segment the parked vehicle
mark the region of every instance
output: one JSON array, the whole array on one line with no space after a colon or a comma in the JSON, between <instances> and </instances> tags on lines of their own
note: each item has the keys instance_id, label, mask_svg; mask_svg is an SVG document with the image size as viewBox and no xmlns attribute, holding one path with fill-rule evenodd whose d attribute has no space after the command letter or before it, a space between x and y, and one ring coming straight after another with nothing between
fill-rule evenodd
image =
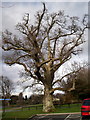
<instances>
[{"instance_id":1,"label":"parked vehicle","mask_svg":"<svg viewBox=\"0 0 90 120\"><path fill-rule=\"evenodd\" d=\"M81 107L81 111L82 119L87 118L89 118L90 120L90 98L86 98L88 99L84 99Z\"/></svg>"}]
</instances>

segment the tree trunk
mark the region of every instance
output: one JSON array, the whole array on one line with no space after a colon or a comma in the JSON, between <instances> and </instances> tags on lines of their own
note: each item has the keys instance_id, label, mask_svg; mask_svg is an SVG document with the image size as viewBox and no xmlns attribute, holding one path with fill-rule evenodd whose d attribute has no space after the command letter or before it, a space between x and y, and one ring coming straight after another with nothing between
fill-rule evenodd
<instances>
[{"instance_id":1,"label":"tree trunk","mask_svg":"<svg viewBox=\"0 0 90 120\"><path fill-rule=\"evenodd\" d=\"M52 112L56 109L55 108L53 104L53 97L51 93L50 95L50 86L49 85L45 85L44 93L43 104L43 112Z\"/></svg>"}]
</instances>

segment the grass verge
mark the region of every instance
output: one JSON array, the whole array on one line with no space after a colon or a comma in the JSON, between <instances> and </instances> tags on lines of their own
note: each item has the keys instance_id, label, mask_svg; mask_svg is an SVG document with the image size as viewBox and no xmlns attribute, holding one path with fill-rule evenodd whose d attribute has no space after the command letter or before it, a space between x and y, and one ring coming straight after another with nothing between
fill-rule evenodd
<instances>
[{"instance_id":1,"label":"grass verge","mask_svg":"<svg viewBox=\"0 0 90 120\"><path fill-rule=\"evenodd\" d=\"M20 109L22 110L18 109L21 111L17 111L7 112L4 114L3 113L3 117L2 120L28 120L26 119L36 114L46 114L42 112L42 108L38 108L37 106L37 110L35 106L35 108L33 107L29 109L28 108ZM81 106L81 104L72 104L69 106L70 105L57 106L55 112L52 113L67 113L80 112Z\"/></svg>"}]
</instances>

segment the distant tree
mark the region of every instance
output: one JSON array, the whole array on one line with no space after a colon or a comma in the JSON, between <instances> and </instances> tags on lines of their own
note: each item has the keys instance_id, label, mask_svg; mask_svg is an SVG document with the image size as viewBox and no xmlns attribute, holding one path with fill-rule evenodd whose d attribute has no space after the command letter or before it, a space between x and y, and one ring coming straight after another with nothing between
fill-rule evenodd
<instances>
[{"instance_id":1,"label":"distant tree","mask_svg":"<svg viewBox=\"0 0 90 120\"><path fill-rule=\"evenodd\" d=\"M0 76L0 92L2 96L7 98L10 97L11 94L14 88L14 84L13 83L8 77L4 76Z\"/></svg>"},{"instance_id":2,"label":"distant tree","mask_svg":"<svg viewBox=\"0 0 90 120\"><path fill-rule=\"evenodd\" d=\"M17 104L18 98L19 97L15 95L11 95L10 100L11 98L10 102L11 106L13 104Z\"/></svg>"},{"instance_id":3,"label":"distant tree","mask_svg":"<svg viewBox=\"0 0 90 120\"><path fill-rule=\"evenodd\" d=\"M32 95L31 95L29 99L31 105L32 104L42 104L43 100L43 95L38 94L34 94Z\"/></svg>"},{"instance_id":4,"label":"distant tree","mask_svg":"<svg viewBox=\"0 0 90 120\"><path fill-rule=\"evenodd\" d=\"M54 97L59 99L59 101L60 99L59 104L63 104L64 102L64 94L58 93L57 92L54 96Z\"/></svg>"},{"instance_id":5,"label":"distant tree","mask_svg":"<svg viewBox=\"0 0 90 120\"><path fill-rule=\"evenodd\" d=\"M26 94L25 96L25 100L27 100L28 99Z\"/></svg>"},{"instance_id":6,"label":"distant tree","mask_svg":"<svg viewBox=\"0 0 90 120\"><path fill-rule=\"evenodd\" d=\"M89 74L89 70L87 66L87 69L86 67L84 68L79 72L78 73L76 81L76 89L72 92L75 96L76 94L76 96L78 99L82 99L90 97L90 88L89 84L90 86L89 81L89 76L88 78Z\"/></svg>"},{"instance_id":7,"label":"distant tree","mask_svg":"<svg viewBox=\"0 0 90 120\"><path fill-rule=\"evenodd\" d=\"M83 99L90 96L90 88L89 84L90 86L89 81L89 75L90 69L88 69L88 66L84 66L84 68L83 66L81 70L76 73L78 74L73 75L73 74L69 76L68 76L66 81L62 81L62 84L61 84L64 88L72 86L73 79L75 79L75 88L77 88L69 93L66 92L67 95L68 93L68 96L71 94L73 100L73 97L77 99L77 100L82 99ZM76 79L75 77L76 75Z\"/></svg>"},{"instance_id":8,"label":"distant tree","mask_svg":"<svg viewBox=\"0 0 90 120\"><path fill-rule=\"evenodd\" d=\"M18 103L19 105L23 105L24 101L23 94L24 93L20 92L18 98Z\"/></svg>"},{"instance_id":9,"label":"distant tree","mask_svg":"<svg viewBox=\"0 0 90 120\"><path fill-rule=\"evenodd\" d=\"M23 66L26 72L29 76L35 80L35 82L33 85L40 84L44 86L44 92L43 107L43 111L46 112L50 112L54 110L53 100L52 97L55 90L71 91L71 90L75 89L75 81L73 81L73 83L72 87L67 89L60 86L56 86L55 87L56 83L60 82L67 76L76 72L77 71L73 71L68 74L57 80L57 78L55 81L55 76L56 72L62 65L68 61L75 55L76 55L83 50L78 47L80 46L85 42L84 37L84 33L86 29L87 28L88 28L87 24L86 15L81 22L77 16L71 17L70 16L65 14L64 11L60 11L56 13L51 13L49 14L47 9L45 3L43 3L43 10L37 12L35 22L33 25L31 22L30 17L28 13L27 12L23 18L23 22L17 24L17 28L21 34L20 33L19 39L17 35L13 35L12 33L7 30L2 34L2 38L3 42L2 49L5 51L3 55L3 59L6 64L11 65L18 64ZM27 87L29 87L32 85L28 85Z\"/></svg>"},{"instance_id":10,"label":"distant tree","mask_svg":"<svg viewBox=\"0 0 90 120\"><path fill-rule=\"evenodd\" d=\"M10 99L11 93L14 87L13 88L13 83L8 77L4 76L0 76L0 93L3 99L4 99L2 102L3 114L5 111L5 106L9 106L10 105L10 101L9 100L5 100L6 99Z\"/></svg>"}]
</instances>

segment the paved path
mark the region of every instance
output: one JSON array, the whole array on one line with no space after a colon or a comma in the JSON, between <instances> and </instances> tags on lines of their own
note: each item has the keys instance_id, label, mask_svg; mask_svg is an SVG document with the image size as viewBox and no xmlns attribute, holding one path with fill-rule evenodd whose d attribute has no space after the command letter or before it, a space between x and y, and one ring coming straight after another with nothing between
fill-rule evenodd
<instances>
[{"instance_id":1,"label":"paved path","mask_svg":"<svg viewBox=\"0 0 90 120\"><path fill-rule=\"evenodd\" d=\"M81 120L81 115L79 114L55 114L57 115L53 114L55 115L51 114L53 115L37 115L33 117L28 119L29 120Z\"/></svg>"}]
</instances>

